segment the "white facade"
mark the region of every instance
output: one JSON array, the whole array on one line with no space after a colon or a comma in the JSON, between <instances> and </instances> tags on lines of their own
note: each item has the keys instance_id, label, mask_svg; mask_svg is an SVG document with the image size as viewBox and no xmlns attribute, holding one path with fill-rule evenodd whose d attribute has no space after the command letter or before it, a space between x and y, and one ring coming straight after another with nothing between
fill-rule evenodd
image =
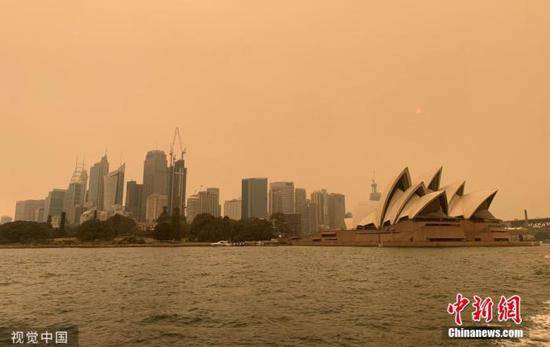
<instances>
[{"instance_id":1,"label":"white facade","mask_svg":"<svg viewBox=\"0 0 550 347\"><path fill-rule=\"evenodd\" d=\"M479 219L490 220L495 218L488 210L497 192L496 190L491 190L464 194L465 181L454 183L441 187L442 167L429 174L423 176L413 186L409 169L405 168L388 186L384 192L378 206L358 224L358 226L379 229L396 224L403 220L412 220L418 218L427 218L443 220L455 218L466 219Z\"/></svg>"}]
</instances>

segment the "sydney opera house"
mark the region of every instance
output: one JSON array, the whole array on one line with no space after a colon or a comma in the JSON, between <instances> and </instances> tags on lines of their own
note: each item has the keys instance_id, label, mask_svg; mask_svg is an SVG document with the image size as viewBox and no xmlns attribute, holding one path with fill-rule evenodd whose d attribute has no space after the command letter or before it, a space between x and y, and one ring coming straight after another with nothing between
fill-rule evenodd
<instances>
[{"instance_id":1,"label":"sydney opera house","mask_svg":"<svg viewBox=\"0 0 550 347\"><path fill-rule=\"evenodd\" d=\"M409 169L405 168L392 180L382 195L375 209L352 230L322 231L295 241L299 244L320 245L407 246L486 246L527 245L531 243L515 240L501 221L491 214L489 209L496 194L496 190L474 192L466 192L464 181L441 186L442 168L413 182Z\"/></svg>"}]
</instances>

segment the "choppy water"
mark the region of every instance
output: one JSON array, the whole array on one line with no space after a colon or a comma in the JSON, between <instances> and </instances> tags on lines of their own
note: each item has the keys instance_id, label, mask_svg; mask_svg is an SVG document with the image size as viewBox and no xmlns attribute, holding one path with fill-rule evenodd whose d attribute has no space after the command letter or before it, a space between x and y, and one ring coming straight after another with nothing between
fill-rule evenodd
<instances>
[{"instance_id":1,"label":"choppy water","mask_svg":"<svg viewBox=\"0 0 550 347\"><path fill-rule=\"evenodd\" d=\"M550 246L528 248L478 248L432 249L296 247L173 248L75 249L0 249L0 291L2 303L0 325L6 327L22 326L79 325L81 346L129 346L276 345L299 346L342 345L410 346L458 344L445 338L442 328L452 325L452 317L446 313L446 307L458 291L471 298L474 293L497 300L502 295L522 295L523 326L530 336L519 344L550 345Z\"/></svg>"}]
</instances>

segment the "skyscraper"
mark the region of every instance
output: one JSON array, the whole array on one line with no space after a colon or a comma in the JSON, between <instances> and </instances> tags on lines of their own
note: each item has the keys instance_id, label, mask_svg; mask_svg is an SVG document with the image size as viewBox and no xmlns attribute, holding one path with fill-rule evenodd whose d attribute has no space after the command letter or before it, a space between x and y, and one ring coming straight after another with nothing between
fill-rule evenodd
<instances>
[{"instance_id":1,"label":"skyscraper","mask_svg":"<svg viewBox=\"0 0 550 347\"><path fill-rule=\"evenodd\" d=\"M224 207L224 216L234 220L240 220L241 218L241 214L242 204L240 199L234 199L226 201L225 200Z\"/></svg>"},{"instance_id":2,"label":"skyscraper","mask_svg":"<svg viewBox=\"0 0 550 347\"><path fill-rule=\"evenodd\" d=\"M105 154L101 159L101 161L93 165L90 169L90 176L89 189L87 199L88 206L97 208L99 210L104 210L104 178L109 172L109 163Z\"/></svg>"},{"instance_id":3,"label":"skyscraper","mask_svg":"<svg viewBox=\"0 0 550 347\"><path fill-rule=\"evenodd\" d=\"M241 218L243 219L256 218L267 219L267 178L249 178L242 180L242 207Z\"/></svg>"},{"instance_id":4,"label":"skyscraper","mask_svg":"<svg viewBox=\"0 0 550 347\"><path fill-rule=\"evenodd\" d=\"M317 209L317 223L319 228L324 230L329 229L329 225L328 202L328 198L329 194L325 189L321 189L323 190L313 192L311 195L311 202L314 203Z\"/></svg>"},{"instance_id":5,"label":"skyscraper","mask_svg":"<svg viewBox=\"0 0 550 347\"><path fill-rule=\"evenodd\" d=\"M295 188L295 209L296 213L303 215L306 203L306 190L302 188Z\"/></svg>"},{"instance_id":6,"label":"skyscraper","mask_svg":"<svg viewBox=\"0 0 550 347\"><path fill-rule=\"evenodd\" d=\"M168 188L168 210L171 215L176 207L180 209L180 214L184 215L185 213L186 186L187 170L185 166L185 161L181 159L174 162L174 165L169 167Z\"/></svg>"},{"instance_id":7,"label":"skyscraper","mask_svg":"<svg viewBox=\"0 0 550 347\"><path fill-rule=\"evenodd\" d=\"M208 209L208 212L205 212L211 214L216 217L220 217L221 215L221 206L219 201L220 195L220 193L219 188L207 188L206 193L207 191L208 201L206 205Z\"/></svg>"},{"instance_id":8,"label":"skyscraper","mask_svg":"<svg viewBox=\"0 0 550 347\"><path fill-rule=\"evenodd\" d=\"M77 163L72 176L67 190L66 191L64 199L64 210L66 213L66 220L68 224L78 224L80 220L80 214L83 212L86 195L86 189L88 178L87 172L84 167L84 163Z\"/></svg>"},{"instance_id":9,"label":"skyscraper","mask_svg":"<svg viewBox=\"0 0 550 347\"><path fill-rule=\"evenodd\" d=\"M62 189L54 189L49 192L47 197L45 201L45 210L44 214L46 218L49 216L53 217L60 216L63 211L64 200L65 196L66 190Z\"/></svg>"},{"instance_id":10,"label":"skyscraper","mask_svg":"<svg viewBox=\"0 0 550 347\"><path fill-rule=\"evenodd\" d=\"M304 236L309 235L318 231L319 229L317 213L318 211L317 207L315 203L308 199L305 203L304 212L301 219L302 223L302 233Z\"/></svg>"},{"instance_id":11,"label":"skyscraper","mask_svg":"<svg viewBox=\"0 0 550 347\"><path fill-rule=\"evenodd\" d=\"M345 195L336 193L330 193L328 199L328 203L329 225L330 229L337 230L346 230L345 219Z\"/></svg>"},{"instance_id":12,"label":"skyscraper","mask_svg":"<svg viewBox=\"0 0 550 347\"><path fill-rule=\"evenodd\" d=\"M131 216L137 220L142 220L141 213L141 209L143 190L143 184L138 184L133 180L127 182L126 190L125 209Z\"/></svg>"},{"instance_id":13,"label":"skyscraper","mask_svg":"<svg viewBox=\"0 0 550 347\"><path fill-rule=\"evenodd\" d=\"M272 182L269 186L269 204L270 208L269 210L269 214L272 215L276 213L291 214L295 213L295 205L294 186L293 182Z\"/></svg>"},{"instance_id":14,"label":"skyscraper","mask_svg":"<svg viewBox=\"0 0 550 347\"><path fill-rule=\"evenodd\" d=\"M218 218L221 214L221 207L219 203L219 188L208 188L204 191L200 191L195 196L197 200L192 199L192 203L196 203L197 205L193 207L192 215L194 214L190 220L192 220L196 215L206 213Z\"/></svg>"},{"instance_id":15,"label":"skyscraper","mask_svg":"<svg viewBox=\"0 0 550 347\"><path fill-rule=\"evenodd\" d=\"M146 217L146 210L147 198L152 194L167 195L168 171L166 154L160 150L152 150L147 153L144 163L143 185L142 208L141 206L142 213L142 217Z\"/></svg>"},{"instance_id":16,"label":"skyscraper","mask_svg":"<svg viewBox=\"0 0 550 347\"><path fill-rule=\"evenodd\" d=\"M122 164L118 169L104 176L104 198L103 209L107 211L114 211L118 210L122 207L123 203L124 176L125 174L125 164Z\"/></svg>"}]
</instances>

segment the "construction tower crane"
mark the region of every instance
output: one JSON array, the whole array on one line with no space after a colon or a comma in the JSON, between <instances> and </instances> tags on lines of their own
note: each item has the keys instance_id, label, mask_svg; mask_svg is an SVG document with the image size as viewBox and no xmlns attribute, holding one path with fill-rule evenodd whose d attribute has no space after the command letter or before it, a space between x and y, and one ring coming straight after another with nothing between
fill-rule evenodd
<instances>
[{"instance_id":1,"label":"construction tower crane","mask_svg":"<svg viewBox=\"0 0 550 347\"><path fill-rule=\"evenodd\" d=\"M174 149L176 143L176 139L178 141L179 149L181 154L180 159L183 159L183 157L186 152L182 145L181 137L179 129L179 127L176 127L170 148L170 154L169 152L170 158L170 162L172 166L176 160L175 156Z\"/></svg>"},{"instance_id":2,"label":"construction tower crane","mask_svg":"<svg viewBox=\"0 0 550 347\"><path fill-rule=\"evenodd\" d=\"M185 185L185 181L186 171L185 167L176 168L176 163L181 160L182 162L186 150L183 148L179 128L176 126L170 147L169 155L170 159L169 166L168 207L170 214L172 214L174 207L180 207L181 212L183 213L185 208ZM179 153L174 152L177 144ZM174 200L176 199L180 202Z\"/></svg>"}]
</instances>

